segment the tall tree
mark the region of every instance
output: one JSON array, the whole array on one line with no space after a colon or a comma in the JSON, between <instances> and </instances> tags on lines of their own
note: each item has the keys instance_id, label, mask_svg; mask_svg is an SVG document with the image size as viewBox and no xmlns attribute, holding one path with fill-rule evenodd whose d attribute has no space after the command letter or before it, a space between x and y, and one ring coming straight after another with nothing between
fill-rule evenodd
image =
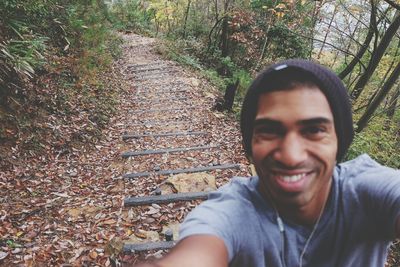
<instances>
[{"instance_id":1,"label":"tall tree","mask_svg":"<svg viewBox=\"0 0 400 267\"><path fill-rule=\"evenodd\" d=\"M398 101L400 97L400 84L398 84L396 90L392 96L389 101L389 106L386 113L389 119L392 119L395 113L396 108L398 103Z\"/></svg>"},{"instance_id":2,"label":"tall tree","mask_svg":"<svg viewBox=\"0 0 400 267\"><path fill-rule=\"evenodd\" d=\"M227 14L230 6L230 1L232 0L224 0L223 11L224 9L224 17L222 21L221 41L220 43L221 53L222 57L225 57L229 55L229 50L228 52L229 47L228 46L229 38L228 29L229 31L228 24L228 18Z\"/></svg>"},{"instance_id":3,"label":"tall tree","mask_svg":"<svg viewBox=\"0 0 400 267\"><path fill-rule=\"evenodd\" d=\"M191 4L191 0L188 0L188 1L187 5L184 19L184 23L182 37L185 38L186 38L186 29L188 16Z\"/></svg>"},{"instance_id":4,"label":"tall tree","mask_svg":"<svg viewBox=\"0 0 400 267\"><path fill-rule=\"evenodd\" d=\"M338 76L342 79L343 79L354 70L354 68L357 64L357 63L361 62L361 58L363 57L369 46L373 38L375 32L374 28L372 24L370 24L366 37L363 44L360 48L356 55L346 67L340 72ZM376 7L373 0L371 0L370 22L376 20Z\"/></svg>"},{"instance_id":5,"label":"tall tree","mask_svg":"<svg viewBox=\"0 0 400 267\"><path fill-rule=\"evenodd\" d=\"M353 101L357 99L360 95L371 77L378 65L392 39L396 33L400 26L400 11L396 11L393 21L387 29L385 33L380 41L378 46L373 52L372 56L365 71L361 76L354 87L351 93L351 97Z\"/></svg>"},{"instance_id":6,"label":"tall tree","mask_svg":"<svg viewBox=\"0 0 400 267\"><path fill-rule=\"evenodd\" d=\"M357 123L357 132L361 132L366 126L368 122L372 116L383 100L387 95L393 86L399 78L400 74L400 63L399 61L396 67L395 67L390 76L384 84L382 88L381 88L376 96Z\"/></svg>"}]
</instances>

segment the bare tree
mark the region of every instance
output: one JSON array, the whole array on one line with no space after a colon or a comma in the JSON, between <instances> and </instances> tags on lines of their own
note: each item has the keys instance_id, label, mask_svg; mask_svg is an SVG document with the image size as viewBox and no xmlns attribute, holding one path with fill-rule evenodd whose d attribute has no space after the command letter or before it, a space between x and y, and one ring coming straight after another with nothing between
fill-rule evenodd
<instances>
[{"instance_id":1,"label":"bare tree","mask_svg":"<svg viewBox=\"0 0 400 267\"><path fill-rule=\"evenodd\" d=\"M185 38L186 36L186 29L188 16L190 9L191 4L191 0L188 0L188 1L187 5L184 19L184 23L182 37Z\"/></svg>"},{"instance_id":2,"label":"bare tree","mask_svg":"<svg viewBox=\"0 0 400 267\"><path fill-rule=\"evenodd\" d=\"M361 132L366 126L371 117L379 106L383 100L387 95L400 76L400 63L399 61L397 65L385 83L369 106L368 106L366 110L357 123L357 127L356 131Z\"/></svg>"},{"instance_id":3,"label":"bare tree","mask_svg":"<svg viewBox=\"0 0 400 267\"><path fill-rule=\"evenodd\" d=\"M400 97L400 82L397 86L396 90L392 96L389 101L389 106L386 113L389 119L392 119L395 113L396 108L398 103L398 101Z\"/></svg>"},{"instance_id":4,"label":"bare tree","mask_svg":"<svg viewBox=\"0 0 400 267\"><path fill-rule=\"evenodd\" d=\"M338 76L342 79L343 79L354 70L354 67L358 64L356 63L361 63L361 59L364 55L368 48L373 38L375 32L374 30L374 26L370 25L363 45L360 48L356 55L348 65L340 72ZM373 0L371 0L371 6L370 21L376 20L376 7Z\"/></svg>"},{"instance_id":5,"label":"bare tree","mask_svg":"<svg viewBox=\"0 0 400 267\"><path fill-rule=\"evenodd\" d=\"M393 21L388 28L380 41L378 46L373 52L372 56L366 69L357 82L351 94L353 101L359 97L378 65L393 37L396 33L400 26L400 12L396 11L394 20Z\"/></svg>"}]
</instances>

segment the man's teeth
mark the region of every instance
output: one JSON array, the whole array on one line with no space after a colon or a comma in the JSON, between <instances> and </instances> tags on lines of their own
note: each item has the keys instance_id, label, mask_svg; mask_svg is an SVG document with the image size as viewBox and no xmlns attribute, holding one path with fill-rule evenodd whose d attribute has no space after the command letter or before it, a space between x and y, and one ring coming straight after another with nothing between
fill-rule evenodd
<instances>
[{"instance_id":1,"label":"man's teeth","mask_svg":"<svg viewBox=\"0 0 400 267\"><path fill-rule=\"evenodd\" d=\"M280 176L281 179L286 182L296 182L303 178L306 174L304 172L303 174L291 175L284 175Z\"/></svg>"}]
</instances>

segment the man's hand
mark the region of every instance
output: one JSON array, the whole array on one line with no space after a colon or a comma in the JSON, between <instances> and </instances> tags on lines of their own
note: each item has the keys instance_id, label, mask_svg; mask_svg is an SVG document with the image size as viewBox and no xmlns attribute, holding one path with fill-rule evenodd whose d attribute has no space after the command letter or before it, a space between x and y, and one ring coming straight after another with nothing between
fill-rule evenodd
<instances>
[{"instance_id":1,"label":"man's hand","mask_svg":"<svg viewBox=\"0 0 400 267\"><path fill-rule=\"evenodd\" d=\"M163 258L153 263L144 263L134 266L137 267L228 267L228 254L224 242L218 237L210 235L193 235L195 236L190 236L182 240Z\"/></svg>"}]
</instances>

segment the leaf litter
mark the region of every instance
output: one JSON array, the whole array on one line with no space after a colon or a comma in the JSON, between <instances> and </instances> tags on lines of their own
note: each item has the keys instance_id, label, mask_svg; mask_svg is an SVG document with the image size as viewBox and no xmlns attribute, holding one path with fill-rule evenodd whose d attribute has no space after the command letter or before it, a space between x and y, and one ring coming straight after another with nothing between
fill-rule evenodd
<instances>
[{"instance_id":1,"label":"leaf litter","mask_svg":"<svg viewBox=\"0 0 400 267\"><path fill-rule=\"evenodd\" d=\"M110 266L117 261L130 264L145 258L162 256L163 251L154 251L125 255L121 254L123 243L131 240L138 242L162 240L166 229L172 229L176 239L179 224L188 212L202 201L195 201L167 203L128 208L122 206L125 197L153 195L155 189L168 181L184 180L186 184L188 179L154 175L132 180L122 180L122 175L128 172L185 168L230 163L241 164L241 170L220 170L207 172L215 181L217 187L223 186L234 175L248 176L248 164L242 150L238 127L233 115L211 111L215 95L220 94L205 81L174 63L163 59L155 53L155 39L129 34L124 36L124 57L113 64L113 70L121 80L117 84L110 78L110 86L121 86L116 113L109 121L95 145L79 147L63 150L61 142L56 150L47 144L48 155L34 158L22 165L16 165L12 171L0 171L1 206L0 211L0 265L10 266L41 266L45 265L76 266ZM218 149L136 157L127 159L121 159L121 153L128 150L137 151L148 149L171 148L218 144ZM131 76L128 65L145 64L152 61L159 61L178 71L172 74L164 73L154 77L149 74L139 82L140 78ZM208 135L164 138L141 138L122 141L121 136L127 132L140 133L172 132L170 131L206 131ZM74 133L83 121L80 116L89 116L82 112L68 125L61 124L51 117L46 125L61 135ZM154 108L178 108L186 105L201 106L201 109L191 109L169 112L131 113L136 110L153 109L150 99L159 99ZM164 94L160 91L167 87L172 90L178 88L187 90L178 95L187 98L186 103L161 99L175 96L172 92ZM147 97L146 101L138 102L137 97ZM16 158L20 152L18 147L14 147ZM148 126L154 122L165 122L154 126ZM168 122L179 122L174 126L166 124ZM184 186L174 185L175 190ZM141 126L141 121L150 121Z\"/></svg>"}]
</instances>

